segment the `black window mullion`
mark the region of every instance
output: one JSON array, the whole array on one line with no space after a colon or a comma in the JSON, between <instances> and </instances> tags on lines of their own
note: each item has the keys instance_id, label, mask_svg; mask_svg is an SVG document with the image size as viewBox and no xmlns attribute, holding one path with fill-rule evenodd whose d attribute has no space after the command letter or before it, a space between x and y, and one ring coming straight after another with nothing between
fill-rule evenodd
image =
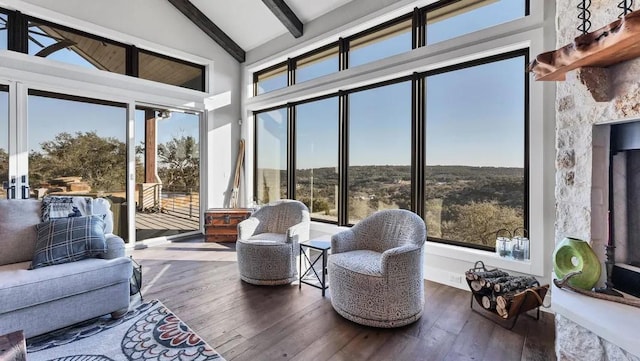
<instances>
[{"instance_id":1,"label":"black window mullion","mask_svg":"<svg viewBox=\"0 0 640 361\"><path fill-rule=\"evenodd\" d=\"M132 45L127 47L126 52L126 75L137 77L139 76L139 52L138 48Z\"/></svg>"},{"instance_id":2,"label":"black window mullion","mask_svg":"<svg viewBox=\"0 0 640 361\"><path fill-rule=\"evenodd\" d=\"M412 21L412 49L414 49L425 46L426 41L425 40L425 19L424 12L420 10L420 9L416 7L413 12Z\"/></svg>"},{"instance_id":3,"label":"black window mullion","mask_svg":"<svg viewBox=\"0 0 640 361\"><path fill-rule=\"evenodd\" d=\"M345 70L348 69L349 48L348 41L344 38L339 38L339 71Z\"/></svg>"},{"instance_id":4,"label":"black window mullion","mask_svg":"<svg viewBox=\"0 0 640 361\"><path fill-rule=\"evenodd\" d=\"M295 73L296 65L294 59L288 57L287 62L287 86L291 86L295 84Z\"/></svg>"},{"instance_id":5,"label":"black window mullion","mask_svg":"<svg viewBox=\"0 0 640 361\"><path fill-rule=\"evenodd\" d=\"M8 50L24 53L28 53L28 20L26 16L18 11L8 13Z\"/></svg>"},{"instance_id":6,"label":"black window mullion","mask_svg":"<svg viewBox=\"0 0 640 361\"><path fill-rule=\"evenodd\" d=\"M411 185L411 208L415 213L424 218L426 216L425 207L425 167L426 163L425 158L425 120L425 104L426 100L425 95L425 78L414 72L414 77L412 80L412 109L411 113L412 121L412 141L411 148L412 152L411 161L411 172L412 176Z\"/></svg>"},{"instance_id":7,"label":"black window mullion","mask_svg":"<svg viewBox=\"0 0 640 361\"><path fill-rule=\"evenodd\" d=\"M338 137L339 147L338 174L339 172L338 189L338 225L348 225L348 150L349 141L348 130L348 93L341 91L339 94L339 132Z\"/></svg>"},{"instance_id":8,"label":"black window mullion","mask_svg":"<svg viewBox=\"0 0 640 361\"><path fill-rule=\"evenodd\" d=\"M296 129L295 131L296 115L296 107L292 105L288 105L287 108L287 170L287 199L296 199L295 186L296 178L295 180L296 159L295 152L296 148L295 146L296 142L295 137Z\"/></svg>"}]
</instances>

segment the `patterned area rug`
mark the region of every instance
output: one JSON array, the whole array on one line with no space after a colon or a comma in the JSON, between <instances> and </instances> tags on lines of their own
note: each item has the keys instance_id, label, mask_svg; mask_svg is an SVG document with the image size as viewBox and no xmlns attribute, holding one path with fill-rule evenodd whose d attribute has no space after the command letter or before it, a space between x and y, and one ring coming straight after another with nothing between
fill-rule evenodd
<instances>
[{"instance_id":1,"label":"patterned area rug","mask_svg":"<svg viewBox=\"0 0 640 361\"><path fill-rule=\"evenodd\" d=\"M158 300L154 300L139 305L129 312L121 319L114 320L107 316L88 321L27 340L28 361L109 361L132 360L178 360L183 361L192 360L203 361L207 360L224 361L222 357Z\"/></svg>"}]
</instances>

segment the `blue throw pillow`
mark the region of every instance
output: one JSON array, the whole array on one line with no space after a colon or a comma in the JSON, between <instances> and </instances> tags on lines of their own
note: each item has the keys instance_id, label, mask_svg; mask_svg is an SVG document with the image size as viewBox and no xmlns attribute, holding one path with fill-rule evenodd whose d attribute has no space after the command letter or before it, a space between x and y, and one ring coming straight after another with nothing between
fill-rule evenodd
<instances>
[{"instance_id":1,"label":"blue throw pillow","mask_svg":"<svg viewBox=\"0 0 640 361\"><path fill-rule=\"evenodd\" d=\"M102 216L84 216L78 217L53 219L36 225L37 239L30 269L75 261L104 254L107 250L104 232L105 223Z\"/></svg>"}]
</instances>

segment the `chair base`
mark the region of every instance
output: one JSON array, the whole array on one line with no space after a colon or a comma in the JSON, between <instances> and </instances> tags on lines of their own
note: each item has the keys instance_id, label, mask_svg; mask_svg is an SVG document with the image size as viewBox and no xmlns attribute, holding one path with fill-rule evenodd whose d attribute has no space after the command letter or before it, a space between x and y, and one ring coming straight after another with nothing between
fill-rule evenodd
<instances>
[{"instance_id":1,"label":"chair base","mask_svg":"<svg viewBox=\"0 0 640 361\"><path fill-rule=\"evenodd\" d=\"M333 307L336 312L343 317L351 321L362 325L374 327L379 328L395 328L405 326L415 322L420 319L423 313L423 310L416 314L403 319L391 320L375 320L363 318L359 316L351 314L339 308L332 304Z\"/></svg>"},{"instance_id":2,"label":"chair base","mask_svg":"<svg viewBox=\"0 0 640 361\"><path fill-rule=\"evenodd\" d=\"M273 280L263 280L255 279L242 275L240 275L241 280L247 283L255 285L265 285L269 286L282 285L290 284L294 281L298 279L297 274L292 277L283 279Z\"/></svg>"}]
</instances>

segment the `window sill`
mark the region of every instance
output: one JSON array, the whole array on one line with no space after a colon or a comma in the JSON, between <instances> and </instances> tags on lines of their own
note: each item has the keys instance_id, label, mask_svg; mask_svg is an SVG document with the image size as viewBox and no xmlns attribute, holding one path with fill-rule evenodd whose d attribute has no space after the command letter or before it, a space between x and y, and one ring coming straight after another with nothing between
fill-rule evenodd
<instances>
[{"instance_id":1,"label":"window sill","mask_svg":"<svg viewBox=\"0 0 640 361\"><path fill-rule=\"evenodd\" d=\"M488 267L496 267L502 269L516 272L541 276L535 272L532 260L520 261L511 259L503 258L492 252L433 242L427 241L425 244L425 250L427 254L465 261L472 263L478 261L482 261Z\"/></svg>"}]
</instances>

